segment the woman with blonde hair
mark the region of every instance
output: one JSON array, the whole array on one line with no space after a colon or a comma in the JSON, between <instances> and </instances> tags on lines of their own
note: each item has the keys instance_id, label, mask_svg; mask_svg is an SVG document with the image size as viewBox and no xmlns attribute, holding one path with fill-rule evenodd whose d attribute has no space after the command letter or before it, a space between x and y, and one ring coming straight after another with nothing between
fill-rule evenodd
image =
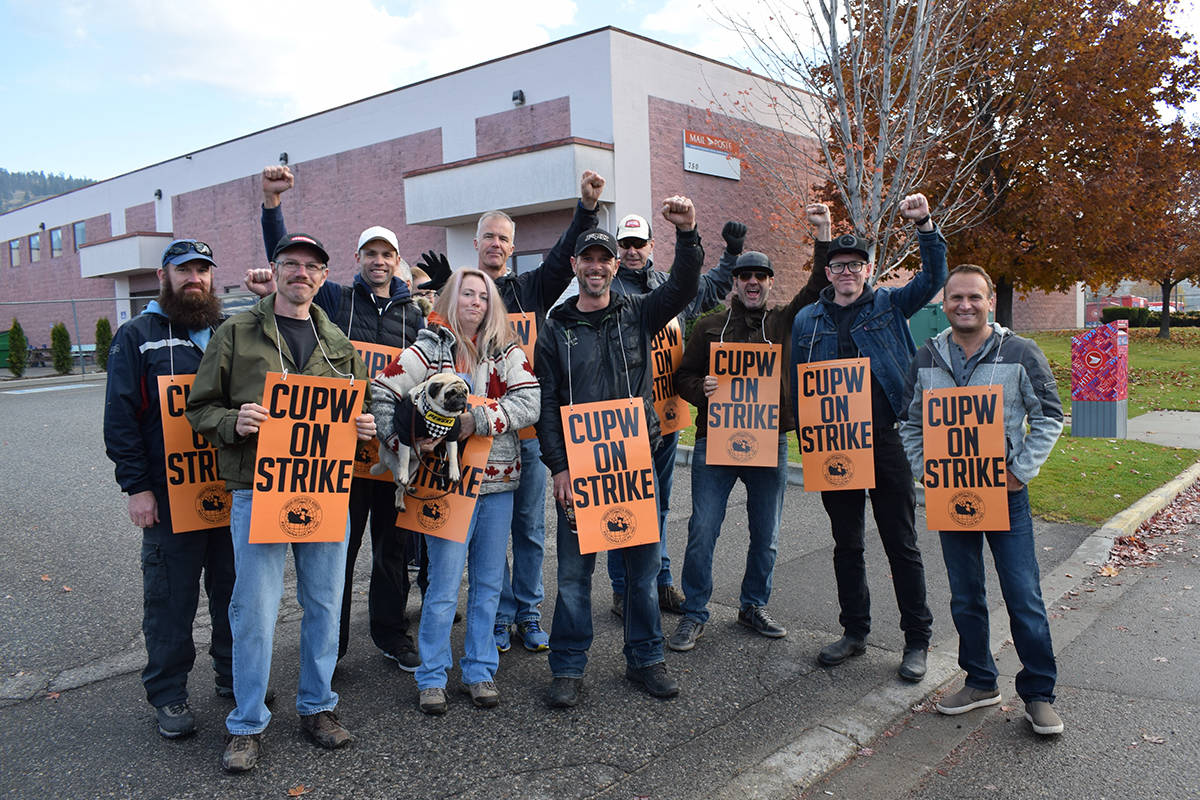
<instances>
[{"instance_id":1,"label":"woman with blonde hair","mask_svg":"<svg viewBox=\"0 0 1200 800\"><path fill-rule=\"evenodd\" d=\"M395 452L398 443L394 418L397 406L413 387L439 372L454 372L465 379L472 395L487 397L490 402L464 410L448 434L463 440L472 435L491 437L491 448L465 544L431 536L426 537L429 561L428 584L423 603L418 638L422 662L416 673L420 709L429 714L445 714L447 674L453 663L450 636L465 562L468 570L468 600L464 654L460 662L463 689L478 707L495 707L500 701L494 678L499 659L492 634L500 593L515 491L519 483L521 467L518 430L535 422L540 412L540 389L530 364L517 343L495 283L482 271L465 268L455 271L440 294L427 323L414 344L402 352L373 383L373 405L382 451Z\"/></svg>"}]
</instances>

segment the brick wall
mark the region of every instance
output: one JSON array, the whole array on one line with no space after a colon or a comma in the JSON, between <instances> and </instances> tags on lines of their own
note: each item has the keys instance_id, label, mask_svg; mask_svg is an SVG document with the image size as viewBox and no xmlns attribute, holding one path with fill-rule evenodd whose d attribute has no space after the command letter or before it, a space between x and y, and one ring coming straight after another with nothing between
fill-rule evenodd
<instances>
[{"instance_id":1,"label":"brick wall","mask_svg":"<svg viewBox=\"0 0 1200 800\"><path fill-rule=\"evenodd\" d=\"M476 155L481 156L562 139L570 136L570 106L568 97L562 97L476 118Z\"/></svg>"},{"instance_id":2,"label":"brick wall","mask_svg":"<svg viewBox=\"0 0 1200 800\"><path fill-rule=\"evenodd\" d=\"M1013 306L1013 329L1018 332L1070 329L1077 327L1077 289L1067 292L1050 294L1038 291L1025 295L1014 294Z\"/></svg>"},{"instance_id":3,"label":"brick wall","mask_svg":"<svg viewBox=\"0 0 1200 800\"><path fill-rule=\"evenodd\" d=\"M155 206L153 202L143 204L131 207L125 209L125 233L152 232L157 231Z\"/></svg>"},{"instance_id":4,"label":"brick wall","mask_svg":"<svg viewBox=\"0 0 1200 800\"><path fill-rule=\"evenodd\" d=\"M764 201L774 189L771 179L761 174L743 157L740 181L687 172L683 168L682 142L684 129L708 132L736 140L755 136L750 125L734 118L710 113L706 110L650 97L649 110L652 197L646 198L643 207L618 209L619 214L640 213L648 217L656 233L654 261L657 268L668 269L674 254L674 238L659 210L662 198L678 193L691 197L697 206L698 226L706 251L705 269L715 267L725 246L719 233L726 220L742 221L750 227L745 249L762 251L770 257L776 274L773 303L788 302L808 278L812 252L810 235L771 223L770 216L773 208ZM797 137L794 144L801 147L802 141Z\"/></svg>"},{"instance_id":5,"label":"brick wall","mask_svg":"<svg viewBox=\"0 0 1200 800\"><path fill-rule=\"evenodd\" d=\"M94 343L95 323L103 315L116 327L115 309L113 303L114 281L106 279L80 277L79 255L75 248L72 225L67 224L62 227L62 255L53 258L50 242L51 229L42 232L42 256L36 264L30 264L27 237L22 237L21 265L15 268L9 263L7 242L0 243L4 250L0 271L0 297L22 301L59 300L55 303L22 303L0 307L0 328L7 330L14 317L19 320L31 344L36 347L49 346L50 328L57 322L65 322L73 342ZM88 240L93 241L111 236L111 224L108 214L86 220ZM75 330L74 315L78 315L79 337ZM71 299L76 299L73 315Z\"/></svg>"},{"instance_id":6,"label":"brick wall","mask_svg":"<svg viewBox=\"0 0 1200 800\"><path fill-rule=\"evenodd\" d=\"M286 223L289 231L310 233L322 241L330 255L330 279L347 284L358 271L354 258L359 233L375 223L395 230L403 257L413 265L425 249L445 251L445 232L441 227L405 225L403 172L441 163L441 133L436 129L290 166L296 176L296 186L282 197ZM219 268L216 278L217 289L240 284L245 268L267 266L261 234L261 183L258 174L172 197L175 236L200 238L213 246Z\"/></svg>"}]
</instances>

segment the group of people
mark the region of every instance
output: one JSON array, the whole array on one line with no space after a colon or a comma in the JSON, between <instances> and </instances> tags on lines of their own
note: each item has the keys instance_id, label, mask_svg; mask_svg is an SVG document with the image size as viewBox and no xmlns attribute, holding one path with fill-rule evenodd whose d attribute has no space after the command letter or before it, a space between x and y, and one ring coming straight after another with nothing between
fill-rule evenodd
<instances>
[{"instance_id":1,"label":"group of people","mask_svg":"<svg viewBox=\"0 0 1200 800\"><path fill-rule=\"evenodd\" d=\"M271 269L247 269L243 282L261 301L226 320L213 287L217 259L207 243L176 239L163 251L159 297L116 333L110 354L104 431L133 523L143 528L145 688L163 738L183 737L196 730L186 682L196 656L191 631L202 583L208 596L217 695L234 700L220 763L230 773L256 766L274 695L268 681L288 543L251 543L252 489L267 372L371 380L352 422L359 440L376 440L385 463L403 446L425 453L440 441L485 437L490 447L465 541L415 534L396 525L396 486L366 477L352 478L344 540L291 543L302 619L297 707L302 730L320 747L339 748L354 740L337 716L333 672L347 650L354 564L370 519L369 633L378 650L415 676L422 712L445 714L459 592L465 566L468 585L460 689L480 709L499 705L498 658L517 639L528 651L549 651L549 706L570 707L580 703L593 632L592 591L595 555L581 547L562 410L584 403L629 399L640 405L652 460L658 539L607 551L614 613L623 619L626 677L654 697L671 698L681 691L663 652L694 649L709 620L714 550L735 481L746 485L749 536L737 623L775 639L788 633L768 610L788 468L786 436L797 424L793 381L798 363L869 358L875 471L872 507L891 571L906 642L898 674L910 682L923 679L932 621L915 529L914 476L923 474L921 391L950 386L1003 384L1011 531L941 534L966 686L937 705L952 715L1001 702L988 637L981 542L993 551L1023 668L1016 685L1037 733L1058 733L1063 725L1053 710L1054 660L1038 579L1026 485L1037 473L1061 429L1062 415L1049 368L1034 344L987 320L995 292L985 271L966 264L947 275L946 245L921 194L905 197L899 213L916 226L923 268L901 288L871 287L873 245L853 234L834 238L827 206L810 204L805 213L816 234L811 278L789 302L773 305L774 269L767 254L744 250L747 226L728 221L720 264L701 276L704 258L693 201L677 194L662 201L662 219L674 229L674 259L669 272L652 268L654 241L648 219L628 214L613 234L597 226L603 177L585 171L571 223L537 269L515 274L509 269L517 226L502 210L484 213L476 227L477 266L453 270L433 252L415 269L403 261L395 232L377 225L363 230L354 256L360 269L350 286L328 280L329 254L315 236L286 231L280 198L295 181L286 165L263 170L262 228ZM772 467L710 464L706 449L708 404L718 385L709 365L712 346L726 343L777 344L791 375L779 383L778 459ZM189 382L185 414L194 431L216 447L220 477L233 495L229 526L175 534L167 488L161 377ZM692 468L692 508L679 590L672 579L665 530L679 432L662 434L652 392L655 339L724 303L725 309L697 320L673 377L678 395L698 409ZM864 554L865 490L821 492L831 525L843 637L819 650L818 662L831 667L864 652L871 625ZM396 410L420 383L443 372L457 375L479 401L444 422L439 435L413 439ZM557 594L549 633L542 626L545 491L549 483L557 512ZM916 351L906 320L943 289L950 328ZM414 642L407 613L410 562L419 564L420 622ZM355 346L393 347L400 355L371 376ZM673 635L663 636L662 611L681 615ZM512 319L529 320L530 341L519 340ZM573 280L579 295L558 302Z\"/></svg>"}]
</instances>

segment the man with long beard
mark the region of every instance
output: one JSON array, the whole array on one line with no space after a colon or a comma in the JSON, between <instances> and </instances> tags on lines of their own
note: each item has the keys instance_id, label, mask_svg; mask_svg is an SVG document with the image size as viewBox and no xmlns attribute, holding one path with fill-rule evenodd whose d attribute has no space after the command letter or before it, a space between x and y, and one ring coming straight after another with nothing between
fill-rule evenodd
<instances>
[{"instance_id":1,"label":"man with long beard","mask_svg":"<svg viewBox=\"0 0 1200 800\"><path fill-rule=\"evenodd\" d=\"M188 703L187 678L196 657L192 634L202 576L212 622L212 642L209 649L216 675L216 694L233 698L232 643L227 610L234 582L234 564L229 525L174 535L168 493L158 376L194 374L216 326L222 321L220 300L212 291L213 253L207 243L181 238L165 248L158 273L161 287L159 296L144 311L118 330L109 352L104 431L107 454L115 465L115 479L127 495L130 520L143 529L141 560L144 579L143 618L147 663L141 677L150 703L155 707L159 734L171 740L194 733L195 719Z\"/></svg>"}]
</instances>

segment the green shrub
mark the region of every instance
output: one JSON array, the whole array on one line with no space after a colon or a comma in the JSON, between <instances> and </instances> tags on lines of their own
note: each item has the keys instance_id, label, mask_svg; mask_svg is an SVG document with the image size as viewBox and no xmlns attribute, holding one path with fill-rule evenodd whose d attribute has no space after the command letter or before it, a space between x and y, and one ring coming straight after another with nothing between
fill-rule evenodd
<instances>
[{"instance_id":1,"label":"green shrub","mask_svg":"<svg viewBox=\"0 0 1200 800\"><path fill-rule=\"evenodd\" d=\"M52 363L57 373L64 375L72 373L72 356L70 335L65 325L60 322L52 326L51 340Z\"/></svg>"},{"instance_id":2,"label":"green shrub","mask_svg":"<svg viewBox=\"0 0 1200 800\"><path fill-rule=\"evenodd\" d=\"M1129 327L1146 327L1150 325L1150 308L1133 308L1121 306L1111 306L1101 309L1101 322L1105 324L1122 319L1129 320Z\"/></svg>"},{"instance_id":3,"label":"green shrub","mask_svg":"<svg viewBox=\"0 0 1200 800\"><path fill-rule=\"evenodd\" d=\"M106 370L109 349L113 338L111 325L107 317L102 317L97 320L95 335L95 357L97 366L102 370Z\"/></svg>"},{"instance_id":4,"label":"green shrub","mask_svg":"<svg viewBox=\"0 0 1200 800\"><path fill-rule=\"evenodd\" d=\"M18 320L14 317L9 333L9 369L15 377L21 377L26 370L28 359L28 341Z\"/></svg>"}]
</instances>

